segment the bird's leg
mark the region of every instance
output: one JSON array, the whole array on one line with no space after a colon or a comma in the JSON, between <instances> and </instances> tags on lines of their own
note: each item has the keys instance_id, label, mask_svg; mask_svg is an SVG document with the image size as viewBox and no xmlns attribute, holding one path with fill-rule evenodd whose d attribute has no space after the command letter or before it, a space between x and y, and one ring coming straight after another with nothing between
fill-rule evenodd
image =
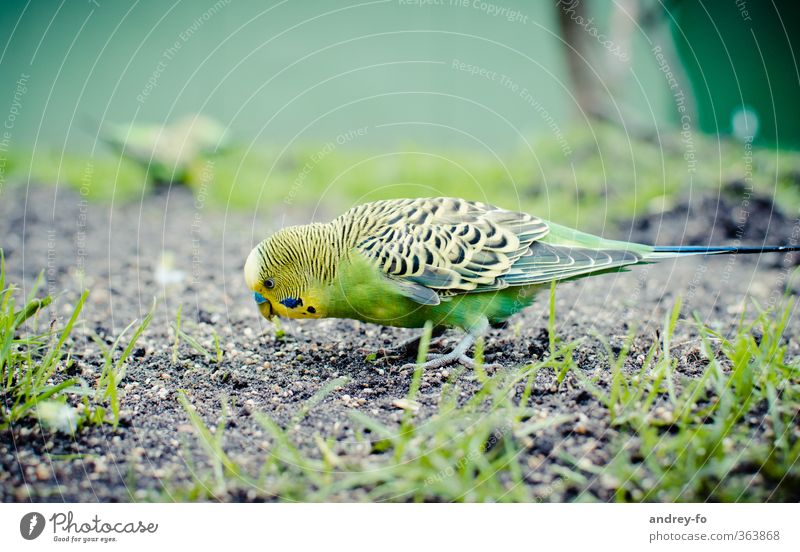
<instances>
[{"instance_id":1,"label":"bird's leg","mask_svg":"<svg viewBox=\"0 0 800 552\"><path fill-rule=\"evenodd\" d=\"M475 336L468 332L450 353L439 355L429 355L430 359L422 364L422 369L432 369L439 368L457 363L461 363L468 367L474 367L474 363L473 359L469 358L466 353L475 341ZM410 363L403 366L403 368L412 368L416 367L416 363Z\"/></svg>"},{"instance_id":2,"label":"bird's leg","mask_svg":"<svg viewBox=\"0 0 800 552\"><path fill-rule=\"evenodd\" d=\"M488 321L484 318L480 323L472 327L450 353L440 355L436 354L428 356L431 359L422 364L422 369L433 369L459 363L469 368L474 368L475 364L474 359L468 356L467 352L477 339L485 334L489 326ZM416 367L416 363L410 363L403 366L403 368L412 368ZM500 365L494 364L485 366L495 368L500 367Z\"/></svg>"},{"instance_id":3,"label":"bird's leg","mask_svg":"<svg viewBox=\"0 0 800 552\"><path fill-rule=\"evenodd\" d=\"M403 341L396 345L391 347L380 347L376 349L360 348L359 352L366 354L374 354L381 357L388 357L399 356L404 357L416 355L422 338L422 333L416 336ZM440 340L433 338L439 338L445 333L447 328L440 326L432 328L431 340L430 344L438 343Z\"/></svg>"}]
</instances>

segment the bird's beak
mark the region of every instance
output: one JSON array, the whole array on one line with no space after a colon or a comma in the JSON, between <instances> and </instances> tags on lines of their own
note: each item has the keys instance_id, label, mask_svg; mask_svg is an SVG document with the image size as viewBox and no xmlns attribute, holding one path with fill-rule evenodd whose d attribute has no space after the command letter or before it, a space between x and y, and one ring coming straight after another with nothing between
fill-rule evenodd
<instances>
[{"instance_id":1,"label":"bird's beak","mask_svg":"<svg viewBox=\"0 0 800 552\"><path fill-rule=\"evenodd\" d=\"M254 291L254 299L262 316L268 320L272 320L274 313L270 301L259 293Z\"/></svg>"}]
</instances>

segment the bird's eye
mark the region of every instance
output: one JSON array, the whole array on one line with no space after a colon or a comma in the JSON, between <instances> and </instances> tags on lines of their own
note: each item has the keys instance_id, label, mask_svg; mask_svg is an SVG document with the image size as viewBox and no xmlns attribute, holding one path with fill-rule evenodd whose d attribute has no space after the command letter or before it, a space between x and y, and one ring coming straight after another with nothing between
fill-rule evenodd
<instances>
[{"instance_id":1,"label":"bird's eye","mask_svg":"<svg viewBox=\"0 0 800 552\"><path fill-rule=\"evenodd\" d=\"M270 278L270 279L265 280L264 283L265 288L269 289L273 289L275 285L275 284L274 280Z\"/></svg>"}]
</instances>

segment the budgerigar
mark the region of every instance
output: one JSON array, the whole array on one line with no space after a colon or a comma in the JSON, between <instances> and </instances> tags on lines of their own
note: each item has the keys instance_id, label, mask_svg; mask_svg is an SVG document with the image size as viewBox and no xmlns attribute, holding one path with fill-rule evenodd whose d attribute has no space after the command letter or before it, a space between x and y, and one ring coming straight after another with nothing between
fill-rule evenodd
<instances>
[{"instance_id":1,"label":"budgerigar","mask_svg":"<svg viewBox=\"0 0 800 552\"><path fill-rule=\"evenodd\" d=\"M99 137L108 144L149 171L151 178L158 183L178 182L187 184L191 178L192 165L201 155L222 150L227 144L225 137L226 129L213 119L200 115L189 115L169 125L145 124L117 124L107 123L101 129Z\"/></svg>"},{"instance_id":2,"label":"budgerigar","mask_svg":"<svg viewBox=\"0 0 800 552\"><path fill-rule=\"evenodd\" d=\"M553 223L525 213L506 210L483 203L454 198L427 198L378 201L357 206L329 223L319 223L283 228L257 245L250 253L244 267L246 281L264 318L349 318L388 326L423 327L429 320L435 328L457 328L465 331L465 336L449 354L433 356L424 366L438 367L457 362L470 366L469 348L492 324L499 324L531 304L537 292L554 282L607 272L671 257L696 254L783 252L799 250L799 246L778 246L751 248L729 247L654 246L605 239Z\"/></svg>"}]
</instances>

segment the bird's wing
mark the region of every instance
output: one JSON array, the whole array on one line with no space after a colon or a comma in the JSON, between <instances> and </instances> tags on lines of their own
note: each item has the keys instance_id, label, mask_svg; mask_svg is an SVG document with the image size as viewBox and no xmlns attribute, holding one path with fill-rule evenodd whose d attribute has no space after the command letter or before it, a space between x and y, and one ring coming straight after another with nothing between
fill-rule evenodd
<instances>
[{"instance_id":1,"label":"bird's wing","mask_svg":"<svg viewBox=\"0 0 800 552\"><path fill-rule=\"evenodd\" d=\"M378 265L389 279L423 286L443 294L500 289L507 286L503 278L521 257L529 251L532 243L546 235L549 230L547 222L531 215L500 209L486 204L451 198L429 198L425 199L380 201L354 209L351 215L370 221L368 234L356 245L359 251ZM412 286L407 286L417 296L419 290Z\"/></svg>"},{"instance_id":2,"label":"bird's wing","mask_svg":"<svg viewBox=\"0 0 800 552\"><path fill-rule=\"evenodd\" d=\"M652 254L653 248L647 245L607 239L553 223L548 221L549 233L540 240L532 244L528 251L520 257L503 278L510 285L529 285L546 283L556 280L563 280L611 270L618 270L626 266L646 261Z\"/></svg>"},{"instance_id":3,"label":"bird's wing","mask_svg":"<svg viewBox=\"0 0 800 552\"><path fill-rule=\"evenodd\" d=\"M521 257L502 278L509 285L529 285L546 283L556 280L562 280L623 267L641 262L643 257L638 252L626 249L596 249L572 245L556 245L540 242L532 244L527 253Z\"/></svg>"},{"instance_id":4,"label":"bird's wing","mask_svg":"<svg viewBox=\"0 0 800 552\"><path fill-rule=\"evenodd\" d=\"M453 198L429 198L381 201L357 207L350 213L367 222L368 231L356 248L367 258L373 260L389 280L396 282L400 292L422 304L437 304L436 298L425 290L434 290L438 296L497 290L510 286L531 285L578 277L594 273L617 269L646 260L653 250L650 246L606 239L561 226L525 213L504 210L490 205Z\"/></svg>"}]
</instances>

